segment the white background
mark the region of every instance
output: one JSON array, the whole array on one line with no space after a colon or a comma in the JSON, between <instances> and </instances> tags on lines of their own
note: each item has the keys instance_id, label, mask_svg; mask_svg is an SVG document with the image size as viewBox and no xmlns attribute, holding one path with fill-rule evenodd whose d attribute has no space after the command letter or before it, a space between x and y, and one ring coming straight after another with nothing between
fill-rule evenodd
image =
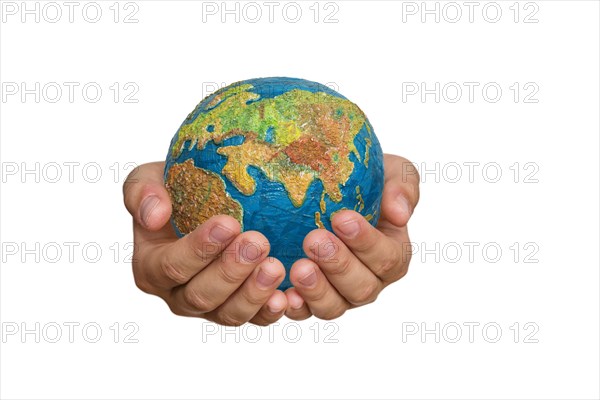
<instances>
[{"instance_id":1,"label":"white background","mask_svg":"<svg viewBox=\"0 0 600 400\"><path fill-rule=\"evenodd\" d=\"M63 17L54 24L56 9L39 2L39 23L34 14L22 16L22 3L2 2L0 71L3 87L1 109L1 319L2 323L0 395L5 398L376 397L425 398L599 398L599 352L598 165L599 133L599 5L595 1L498 2L502 15L494 24L496 6L480 2L469 23L468 7L458 2L463 18L452 24L456 9L439 2L439 24L432 13L421 22L421 3L345 1L317 5L320 12L316 23L313 2L298 2L303 14L294 24L295 11L281 2L269 23L268 6L258 2L263 18L254 24L255 11L239 3L239 23L233 13L221 21L222 3L141 1L127 5L99 2L102 14L98 23L86 22L79 2L69 23L68 7L58 2ZM172 135L212 84L266 76L293 76L331 84L366 111L386 152L407 156L422 170L421 201L409 225L416 251L408 276L385 290L375 303L347 313L331 324L313 318L295 325L285 318L253 344L257 329L225 330L199 320L175 317L160 300L136 289L130 269L131 219L122 204L121 186L130 165L164 159ZM440 99L407 94L407 89L423 83L431 90L440 82ZM103 94L94 104L92 88L85 99L81 87L90 82L100 86ZM497 102L492 87L486 100L481 88L489 82L503 90ZM32 90L40 82L39 103L33 93L21 98L21 83ZM63 82L77 82L72 103ZM472 103L464 82L477 82ZM335 11L337 22L324 23L325 16ZM62 97L54 104L56 85L63 87ZM454 103L454 88L463 87L462 97ZM124 23L123 18L133 12L137 23ZM79 323L70 341L68 323ZM87 6L87 19L94 19L94 9ZM470 339L467 323L477 324ZM95 327L103 331L95 344ZM115 81L120 89L115 102ZM421 337L423 328L433 331Z\"/></svg>"}]
</instances>

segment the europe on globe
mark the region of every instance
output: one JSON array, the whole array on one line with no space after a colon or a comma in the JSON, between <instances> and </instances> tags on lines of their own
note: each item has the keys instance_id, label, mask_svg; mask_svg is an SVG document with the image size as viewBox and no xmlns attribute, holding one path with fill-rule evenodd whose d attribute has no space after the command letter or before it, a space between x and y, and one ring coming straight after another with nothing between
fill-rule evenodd
<instances>
[{"instance_id":1,"label":"europe on globe","mask_svg":"<svg viewBox=\"0 0 600 400\"><path fill-rule=\"evenodd\" d=\"M213 216L221 214L230 215L239 221L243 231L256 230L265 235L271 246L270 255L280 260L288 272L294 262L305 256L302 246L304 238L312 229L322 228L331 230L331 219L335 212L346 209L361 213L374 227L378 221L384 181L382 149L370 123L358 106L325 85L297 78L273 77L246 80L227 86L204 98L186 118L171 141L164 173L165 185L171 197L173 208L171 222L178 237L185 235ZM284 290L291 286L288 273L280 288Z\"/></svg>"}]
</instances>

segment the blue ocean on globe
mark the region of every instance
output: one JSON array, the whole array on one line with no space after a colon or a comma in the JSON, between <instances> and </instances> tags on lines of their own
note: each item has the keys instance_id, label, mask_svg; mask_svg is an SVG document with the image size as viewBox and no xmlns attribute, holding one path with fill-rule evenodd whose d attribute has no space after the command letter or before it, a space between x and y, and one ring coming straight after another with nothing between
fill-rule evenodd
<instances>
[{"instance_id":1,"label":"blue ocean on globe","mask_svg":"<svg viewBox=\"0 0 600 400\"><path fill-rule=\"evenodd\" d=\"M306 257L302 247L305 236L315 228L331 229L331 218L335 212L345 209L358 211L375 227L379 218L384 179L382 150L372 126L360 108L337 92L322 84L295 78L274 77L245 80L223 88L203 99L184 121L171 141L166 161L164 179L173 203L172 225L180 238L215 214L228 214L239 220L244 231L253 230L261 232L270 242L270 255L280 260L288 271L296 260ZM284 290L292 286L288 274L279 288Z\"/></svg>"}]
</instances>

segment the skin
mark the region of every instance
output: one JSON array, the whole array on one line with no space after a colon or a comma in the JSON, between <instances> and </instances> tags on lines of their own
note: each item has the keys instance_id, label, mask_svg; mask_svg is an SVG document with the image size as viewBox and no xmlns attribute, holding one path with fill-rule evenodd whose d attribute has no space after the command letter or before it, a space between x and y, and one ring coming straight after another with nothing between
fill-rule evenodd
<instances>
[{"instance_id":1,"label":"skin","mask_svg":"<svg viewBox=\"0 0 600 400\"><path fill-rule=\"evenodd\" d=\"M183 238L178 238L169 222L171 211L171 202L163 183L164 162L147 163L138 167L128 176L123 188L125 205L133 218L134 242L133 273L136 284L142 291L162 297L175 315L199 317L224 325L237 326L250 322L259 325L268 325L278 320L284 315L295 320L303 320L313 315L322 319L335 319L349 309L373 302L384 288L403 277L407 272L411 256L411 247L406 226L419 200L419 176L413 164L398 155L384 155L385 180L380 219L375 229L359 213L347 210L336 213L332 221L333 233L323 229L315 229L306 236L303 245L308 258L298 260L291 268L290 277L293 287L283 292L276 289L285 277L285 269L279 260L268 256L269 246L267 239L257 231L240 232L240 225L234 218L223 215L213 217Z\"/></svg>"}]
</instances>

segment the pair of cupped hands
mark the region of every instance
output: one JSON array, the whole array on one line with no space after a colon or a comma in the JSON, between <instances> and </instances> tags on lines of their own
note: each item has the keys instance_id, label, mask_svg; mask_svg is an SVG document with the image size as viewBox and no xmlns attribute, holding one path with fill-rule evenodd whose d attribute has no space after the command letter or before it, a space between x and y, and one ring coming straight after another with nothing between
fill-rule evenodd
<instances>
[{"instance_id":1,"label":"pair of cupped hands","mask_svg":"<svg viewBox=\"0 0 600 400\"><path fill-rule=\"evenodd\" d=\"M419 200L419 176L413 164L397 155L384 155L385 181L379 222L376 228L357 212L346 210L336 213L331 221L334 233L323 229L315 229L304 238L303 247L307 257L295 262L290 271L292 287L283 292L277 288L286 275L285 268L279 260L268 256L270 249L267 239L257 231L240 232L240 225L233 217L222 215L214 216L186 236L179 239L169 221L172 211L170 197L163 184L164 162L157 162L140 165L129 176L123 186L125 206L133 217L134 237L133 273L136 285L143 291L161 297L176 315L199 317L224 325L237 326L249 322L259 325L273 324L284 315L294 320L306 319L312 315L327 320L339 317L347 310L373 302L385 287L407 274L411 253L407 224Z\"/></svg>"}]
</instances>

